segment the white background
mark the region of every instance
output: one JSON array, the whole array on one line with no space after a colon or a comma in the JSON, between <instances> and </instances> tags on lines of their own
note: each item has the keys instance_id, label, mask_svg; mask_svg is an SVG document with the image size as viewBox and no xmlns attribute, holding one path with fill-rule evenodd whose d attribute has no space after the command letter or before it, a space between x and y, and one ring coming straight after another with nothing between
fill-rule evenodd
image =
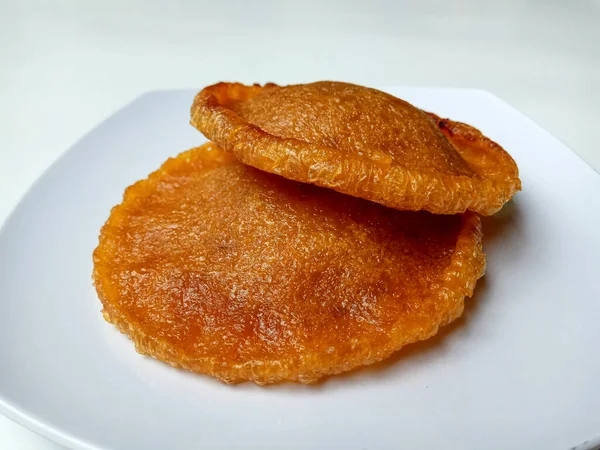
<instances>
[{"instance_id":1,"label":"white background","mask_svg":"<svg viewBox=\"0 0 600 450\"><path fill-rule=\"evenodd\" d=\"M0 0L0 223L6 217L31 183L64 151L100 121L146 90L198 87L222 80L289 83L326 79L349 81L369 85L436 85L486 89L503 98L543 125L599 171L600 161L600 0L508 0L496 1L456 0L410 2L374 0L365 2L269 1L126 1L120 0L84 1ZM0 416L0 448L38 450L59 448Z\"/></svg>"}]
</instances>

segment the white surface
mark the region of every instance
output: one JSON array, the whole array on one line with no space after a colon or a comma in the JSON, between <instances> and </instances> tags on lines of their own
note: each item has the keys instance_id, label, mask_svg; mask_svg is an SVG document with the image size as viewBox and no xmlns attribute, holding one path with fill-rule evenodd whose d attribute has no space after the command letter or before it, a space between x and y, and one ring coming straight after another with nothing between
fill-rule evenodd
<instances>
[{"instance_id":1,"label":"white surface","mask_svg":"<svg viewBox=\"0 0 600 450\"><path fill-rule=\"evenodd\" d=\"M120 201L124 187L158 167L167 157L202 141L197 132L187 124L189 103L196 91L168 91L146 94L90 133L45 173L20 204L0 235L0 343L0 362L5 366L0 379L0 402L4 412L55 439L78 448L129 449L246 448L342 448L531 449L564 450L600 435L600 416L592 413L600 402L600 360L597 355L600 286L597 282L600 246L600 176L548 133L489 93L467 90L399 88L390 91L424 108L474 124L511 151L520 168L524 191L498 215L485 220L488 271L463 319L428 344L413 346L389 363L331 378L318 386L285 385L263 388L248 384L228 387L210 378L186 373L135 353L132 343L102 319L90 276L98 232L112 206Z\"/></svg>"},{"instance_id":2,"label":"white surface","mask_svg":"<svg viewBox=\"0 0 600 450\"><path fill-rule=\"evenodd\" d=\"M598 169L600 165L600 127L596 126L600 111L600 1L594 0L567 1L523 0L489 1L474 0L333 2L248 1L224 2L192 0L175 2L106 0L99 2L24 0L16 2L0 0L0 222L5 218L34 179L64 150L114 110L146 90L173 87L199 87L220 80L296 82L330 78L375 85L441 85L485 88L508 100L555 134ZM49 444L0 417L0 448L55 449Z\"/></svg>"}]
</instances>

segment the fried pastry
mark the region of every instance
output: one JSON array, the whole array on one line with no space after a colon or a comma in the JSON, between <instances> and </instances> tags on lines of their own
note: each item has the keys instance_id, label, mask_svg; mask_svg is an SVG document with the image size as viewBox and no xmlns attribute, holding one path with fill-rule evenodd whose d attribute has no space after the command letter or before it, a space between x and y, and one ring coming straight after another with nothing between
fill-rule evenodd
<instances>
[{"instance_id":1,"label":"fried pastry","mask_svg":"<svg viewBox=\"0 0 600 450\"><path fill-rule=\"evenodd\" d=\"M314 184L402 210L425 210L439 214L452 214L471 210L487 216L496 212L521 188L517 166L508 153L472 126L438 118L421 110L402 100L377 90L341 82L319 82L310 84L279 87L273 84L248 86L237 83L221 83L205 88L196 97L191 110L191 123L208 138L223 148L231 151L245 164L298 181Z\"/></svg>"},{"instance_id":2,"label":"fried pastry","mask_svg":"<svg viewBox=\"0 0 600 450\"><path fill-rule=\"evenodd\" d=\"M310 383L325 375L335 374L384 359L408 343L432 337L441 326L461 316L465 296L470 296L485 267L479 216L471 212L453 216L435 216L426 212L399 211L309 184L295 182L242 164L231 154L210 143L168 160L160 169L126 189L122 203L114 208L102 230L94 256L94 282L103 306L104 317L134 341L137 351L179 367L214 376L225 382L251 381L261 384L287 380Z\"/></svg>"}]
</instances>

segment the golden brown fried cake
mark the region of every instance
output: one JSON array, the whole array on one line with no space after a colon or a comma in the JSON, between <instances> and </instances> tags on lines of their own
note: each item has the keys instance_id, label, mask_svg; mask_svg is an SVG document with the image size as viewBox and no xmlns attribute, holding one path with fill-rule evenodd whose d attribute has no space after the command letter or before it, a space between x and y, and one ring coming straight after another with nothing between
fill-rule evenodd
<instances>
[{"instance_id":1,"label":"golden brown fried cake","mask_svg":"<svg viewBox=\"0 0 600 450\"><path fill-rule=\"evenodd\" d=\"M484 215L494 214L521 188L515 161L499 146L468 125L440 119L436 115L426 113L404 101L374 89L340 82L319 82L310 84L280 87L274 84L247 86L237 83L220 83L206 88L197 95L191 110L191 123L210 139L223 148L234 152L241 161L251 166L295 180L314 184L404 210L425 210L440 214L451 214L472 210Z\"/></svg>"},{"instance_id":2,"label":"golden brown fried cake","mask_svg":"<svg viewBox=\"0 0 600 450\"><path fill-rule=\"evenodd\" d=\"M133 340L138 351L183 368L212 375L228 383L249 380L259 384L288 380L310 383L325 375L334 374L384 359L406 344L427 338L462 314L465 296L471 296L476 281L484 272L485 260L481 245L480 219L474 213L452 216L435 216L425 212L399 211L309 184L299 183L243 165L231 154L209 143L168 160L158 171L127 189L122 203L114 208L101 232L100 243L94 253L94 278L105 318Z\"/></svg>"}]
</instances>

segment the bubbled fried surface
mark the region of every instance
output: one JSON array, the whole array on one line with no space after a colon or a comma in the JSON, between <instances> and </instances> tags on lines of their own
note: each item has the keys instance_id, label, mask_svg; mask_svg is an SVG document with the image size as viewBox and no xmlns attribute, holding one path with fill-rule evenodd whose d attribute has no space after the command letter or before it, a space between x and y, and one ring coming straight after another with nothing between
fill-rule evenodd
<instances>
[{"instance_id":1,"label":"bubbled fried surface","mask_svg":"<svg viewBox=\"0 0 600 450\"><path fill-rule=\"evenodd\" d=\"M310 84L279 87L273 84L262 86L246 86L236 83L220 83L206 88L198 94L192 107L192 124L221 147L233 151L242 162L293 180L311 183L370 200L398 209L411 210L426 210L440 214L454 214L470 209L485 215L494 213L521 188L516 164L501 147L483 136L480 140L449 139L448 135L430 115L402 100L377 90L346 83L332 82L318 82ZM464 123L454 135L482 133ZM500 163L494 176L480 169L482 162L488 166Z\"/></svg>"},{"instance_id":2,"label":"bubbled fried surface","mask_svg":"<svg viewBox=\"0 0 600 450\"><path fill-rule=\"evenodd\" d=\"M478 216L470 213L460 216L434 216L428 213L398 211L308 184L298 183L241 164L230 154L209 143L168 160L159 170L126 190L123 203L115 207L101 232L99 245L94 253L94 281L104 308L104 316L135 342L138 351L187 369L212 375L228 383L249 380L262 384L285 380L308 382L383 359L407 343L426 338L462 313L464 297L471 295L475 283L485 270Z\"/></svg>"},{"instance_id":3,"label":"bubbled fried surface","mask_svg":"<svg viewBox=\"0 0 600 450\"><path fill-rule=\"evenodd\" d=\"M453 147L444 137L432 121L428 119L422 111L406 102L379 91L350 84L321 82L305 85L296 85L270 89L245 101L232 104L231 109L250 123L273 135L295 139L325 147L338 148L346 154L369 156L369 152L383 153L382 157L388 156L397 164L403 167L416 169L425 173L437 173L473 176L472 172Z\"/></svg>"}]
</instances>

